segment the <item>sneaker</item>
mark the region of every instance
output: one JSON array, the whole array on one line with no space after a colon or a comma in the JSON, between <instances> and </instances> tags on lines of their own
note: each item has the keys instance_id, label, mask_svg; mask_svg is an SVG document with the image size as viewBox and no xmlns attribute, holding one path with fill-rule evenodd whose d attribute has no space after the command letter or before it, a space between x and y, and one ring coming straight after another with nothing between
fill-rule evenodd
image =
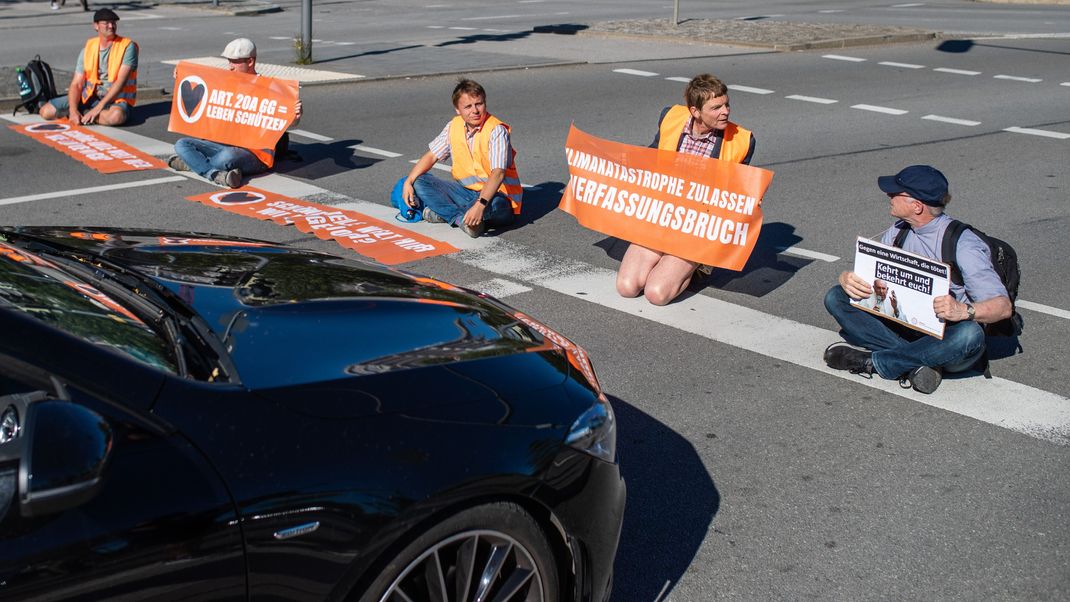
<instances>
[{"instance_id":1,"label":"sneaker","mask_svg":"<svg viewBox=\"0 0 1070 602\"><path fill-rule=\"evenodd\" d=\"M58 11L60 8L60 4L54 1L53 0L50 4L50 9L54 11Z\"/></svg>"},{"instance_id":2,"label":"sneaker","mask_svg":"<svg viewBox=\"0 0 1070 602\"><path fill-rule=\"evenodd\" d=\"M216 184L232 188L239 188L241 183L242 174L240 169L235 168L227 171L218 171L213 175L212 179Z\"/></svg>"},{"instance_id":3,"label":"sneaker","mask_svg":"<svg viewBox=\"0 0 1070 602\"><path fill-rule=\"evenodd\" d=\"M904 388L913 388L914 390L924 394L931 394L938 388L942 380L942 376L939 370L925 366L921 366L909 372L905 377L900 379L900 385Z\"/></svg>"},{"instance_id":4,"label":"sneaker","mask_svg":"<svg viewBox=\"0 0 1070 602\"><path fill-rule=\"evenodd\" d=\"M422 212L422 216L423 220L429 223L445 223L445 220L440 216L429 208L425 206Z\"/></svg>"},{"instance_id":5,"label":"sneaker","mask_svg":"<svg viewBox=\"0 0 1070 602\"><path fill-rule=\"evenodd\" d=\"M481 236L485 233L486 229L486 221L481 221L477 226L471 227L466 224L462 223L461 227L464 232L468 235L473 238L477 238Z\"/></svg>"},{"instance_id":6,"label":"sneaker","mask_svg":"<svg viewBox=\"0 0 1070 602\"><path fill-rule=\"evenodd\" d=\"M170 168L177 171L189 171L190 169L186 162L178 155L171 155L168 159L167 163Z\"/></svg>"},{"instance_id":7,"label":"sneaker","mask_svg":"<svg viewBox=\"0 0 1070 602\"><path fill-rule=\"evenodd\" d=\"M870 352L855 348L844 342L837 342L828 346L824 352L823 359L829 367L838 370L846 370L854 374L859 374L870 377L875 371L872 362Z\"/></svg>"}]
</instances>

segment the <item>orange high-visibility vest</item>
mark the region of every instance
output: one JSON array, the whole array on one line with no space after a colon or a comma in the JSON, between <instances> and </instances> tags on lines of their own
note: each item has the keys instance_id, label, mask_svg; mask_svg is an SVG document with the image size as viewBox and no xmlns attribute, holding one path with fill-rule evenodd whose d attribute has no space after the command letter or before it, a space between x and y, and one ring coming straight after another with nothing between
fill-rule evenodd
<instances>
[{"instance_id":1,"label":"orange high-visibility vest","mask_svg":"<svg viewBox=\"0 0 1070 602\"><path fill-rule=\"evenodd\" d=\"M682 105L675 105L667 112L660 125L659 149L677 151L687 123L691 116L689 109ZM750 148L752 132L730 121L725 129L718 159L742 164Z\"/></svg>"},{"instance_id":2,"label":"orange high-visibility vest","mask_svg":"<svg viewBox=\"0 0 1070 602\"><path fill-rule=\"evenodd\" d=\"M88 39L83 52L83 65L85 80L81 95L82 102L86 103L92 98L101 82L99 76L99 63L100 41L98 36ZM138 45L128 38L117 36L112 42L109 53L107 69L108 80L112 85L116 81L127 48L132 44L138 51ZM131 71L119 95L115 98L114 103L124 102L132 107L136 104L137 74L136 69Z\"/></svg>"},{"instance_id":3,"label":"orange high-visibility vest","mask_svg":"<svg viewBox=\"0 0 1070 602\"><path fill-rule=\"evenodd\" d=\"M453 178L468 189L480 191L488 179L491 171L489 158L490 134L499 124L511 132L509 126L492 115L488 115L481 128L473 137L471 150L465 137L465 123L459 115L450 122L449 137ZM520 214L522 197L522 188L515 162L516 151L512 147L504 180L497 190L510 200L514 214Z\"/></svg>"}]
</instances>

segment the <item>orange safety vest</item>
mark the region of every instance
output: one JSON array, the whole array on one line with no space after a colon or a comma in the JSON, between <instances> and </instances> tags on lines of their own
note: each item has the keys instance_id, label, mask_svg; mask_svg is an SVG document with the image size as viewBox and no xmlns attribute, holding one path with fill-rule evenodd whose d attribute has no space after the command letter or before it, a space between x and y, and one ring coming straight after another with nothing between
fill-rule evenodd
<instances>
[{"instance_id":1,"label":"orange safety vest","mask_svg":"<svg viewBox=\"0 0 1070 602\"><path fill-rule=\"evenodd\" d=\"M691 116L689 109L682 105L674 105L666 114L659 126L660 133L658 149L677 151L685 128ZM730 121L725 130L718 159L742 164L749 150L752 136L752 132Z\"/></svg>"},{"instance_id":2,"label":"orange safety vest","mask_svg":"<svg viewBox=\"0 0 1070 602\"><path fill-rule=\"evenodd\" d=\"M92 98L101 82L99 76L100 41L98 36L87 40L83 54L83 65L85 80L81 95L82 102L86 103ZM109 53L107 69L108 80L112 85L116 81L127 48L132 44L138 50L138 45L128 38L117 36L112 42ZM132 107L136 104L137 78L137 69L131 71L119 95L113 101L125 103Z\"/></svg>"},{"instance_id":3,"label":"orange safety vest","mask_svg":"<svg viewBox=\"0 0 1070 602\"><path fill-rule=\"evenodd\" d=\"M449 131L449 139L452 162L452 177L468 189L480 191L488 179L491 171L489 159L490 133L499 125L505 126L511 133L509 126L492 115L488 115L481 128L473 137L471 150L468 146L465 133L465 123L459 115L450 122ZM515 162L516 150L511 148L511 153L504 180L497 190L510 200L514 214L519 214L521 209L522 188Z\"/></svg>"}]
</instances>

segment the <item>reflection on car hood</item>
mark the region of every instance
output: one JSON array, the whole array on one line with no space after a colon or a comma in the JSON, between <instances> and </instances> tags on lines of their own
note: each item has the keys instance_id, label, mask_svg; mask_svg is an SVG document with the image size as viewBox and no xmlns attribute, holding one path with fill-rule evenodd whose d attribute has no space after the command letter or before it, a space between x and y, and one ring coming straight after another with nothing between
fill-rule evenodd
<instances>
[{"instance_id":1,"label":"reflection on car hood","mask_svg":"<svg viewBox=\"0 0 1070 602\"><path fill-rule=\"evenodd\" d=\"M193 307L228 347L245 386L256 388L290 385L515 353L543 347L542 340L498 303L444 283L324 253L276 245L269 242L215 235L132 229L25 227L4 230L12 235L25 234L43 242L75 248L144 273Z\"/></svg>"}]
</instances>

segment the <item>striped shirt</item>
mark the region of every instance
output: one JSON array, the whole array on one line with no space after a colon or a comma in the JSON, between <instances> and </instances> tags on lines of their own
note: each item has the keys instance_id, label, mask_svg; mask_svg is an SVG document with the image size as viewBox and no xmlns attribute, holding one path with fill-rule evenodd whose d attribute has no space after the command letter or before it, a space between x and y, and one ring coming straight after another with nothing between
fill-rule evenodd
<instances>
[{"instance_id":1,"label":"striped shirt","mask_svg":"<svg viewBox=\"0 0 1070 602\"><path fill-rule=\"evenodd\" d=\"M489 144L489 153L490 169L507 169L511 156L511 145L509 132L505 125L500 125L491 132ZM435 139L429 143L429 149L440 163L447 161L451 158L451 151L449 141L449 122ZM466 141L471 152L474 135L480 130L482 126L473 130L465 127Z\"/></svg>"}]
</instances>

